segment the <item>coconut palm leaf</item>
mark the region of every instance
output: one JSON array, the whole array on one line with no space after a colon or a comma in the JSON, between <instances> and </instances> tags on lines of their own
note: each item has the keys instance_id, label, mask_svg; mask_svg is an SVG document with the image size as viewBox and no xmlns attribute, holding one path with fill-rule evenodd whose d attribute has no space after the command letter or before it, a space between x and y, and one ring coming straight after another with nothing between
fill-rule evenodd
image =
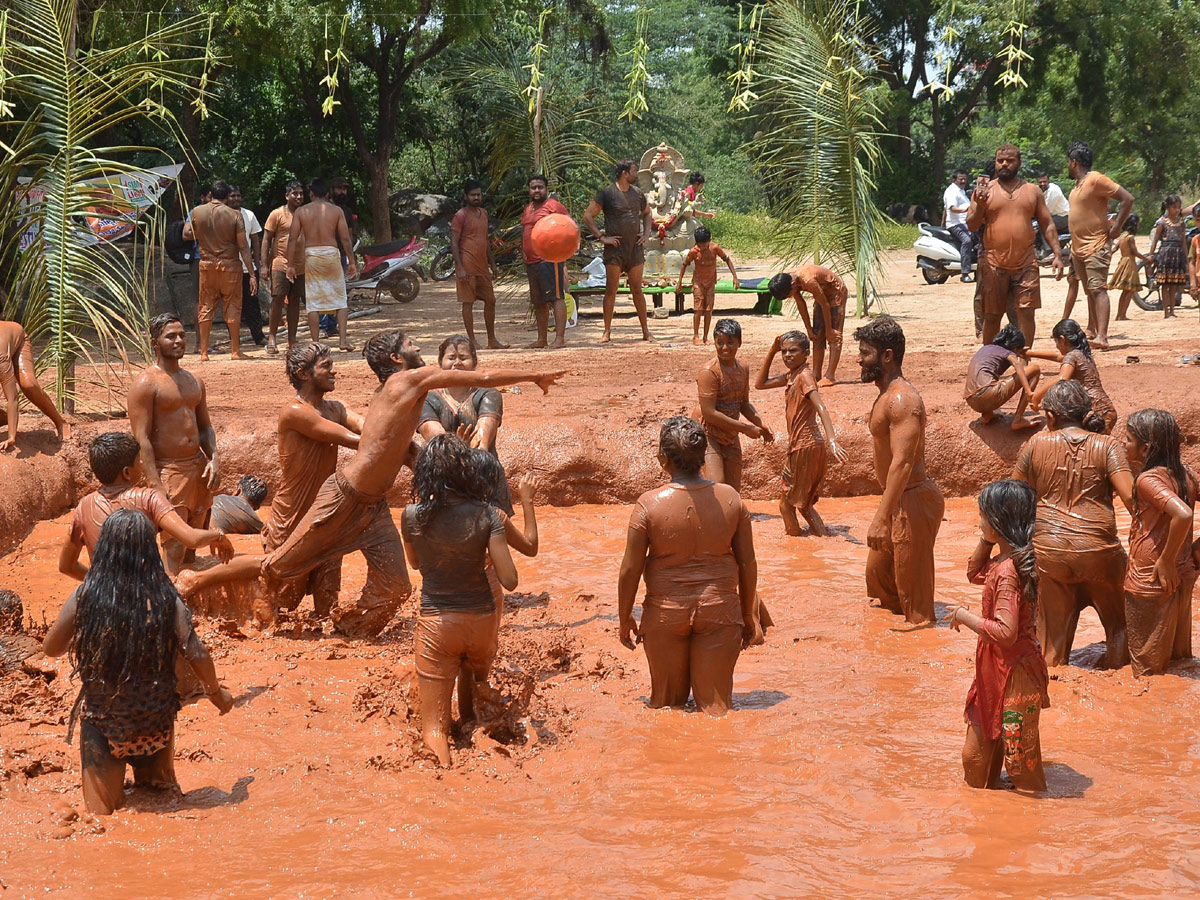
<instances>
[{"instance_id":1,"label":"coconut palm leaf","mask_svg":"<svg viewBox=\"0 0 1200 900\"><path fill-rule=\"evenodd\" d=\"M868 45L869 30L859 18L857 5L849 0L786 0L772 5L764 25L758 62L761 78L756 114L760 117L760 130L749 147L781 225L777 235L776 252L791 263L809 257L842 273L855 273L860 317L880 268L881 215L872 199L882 155L880 145L881 123L872 76L877 61Z\"/></svg>"},{"instance_id":2,"label":"coconut palm leaf","mask_svg":"<svg viewBox=\"0 0 1200 900\"><path fill-rule=\"evenodd\" d=\"M9 97L32 112L26 122L0 122L5 158L0 168L0 184L22 173L27 189L18 191L20 202L0 203L0 229L10 249L14 233L23 244L11 271L5 315L18 315L40 351L39 365L54 368L58 402L73 400L72 370L76 360L88 360L101 372L113 353L123 359L131 349L146 349L146 269L136 269L137 236L144 238L146 225L136 228L133 251L96 240L83 221L94 208L112 205L108 182L143 169L128 161L136 154L161 153L157 148L105 144L115 129L136 119L149 119L187 146L169 107L186 95L196 93L194 72L204 58L202 18L183 19L146 32L126 44L77 51L75 0L11 0L5 25L4 87Z\"/></svg>"}]
</instances>

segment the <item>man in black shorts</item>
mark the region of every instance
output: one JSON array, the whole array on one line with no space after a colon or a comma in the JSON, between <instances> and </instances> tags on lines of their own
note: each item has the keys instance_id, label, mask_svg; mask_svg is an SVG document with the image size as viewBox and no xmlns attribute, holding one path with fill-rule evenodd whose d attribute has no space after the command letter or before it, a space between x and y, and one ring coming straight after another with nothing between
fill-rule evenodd
<instances>
[{"instance_id":1,"label":"man in black shorts","mask_svg":"<svg viewBox=\"0 0 1200 900\"><path fill-rule=\"evenodd\" d=\"M653 217L644 195L635 185L638 175L638 165L633 159L625 159L616 164L615 183L599 191L584 213L584 221L590 232L604 244L603 260L606 270L604 305L604 332L600 342L605 344L611 340L611 327L620 275L626 274L643 335L643 340L654 340L648 328L646 304L642 289L642 275L644 260L644 246L654 228ZM604 214L605 227L603 235L596 222L596 215Z\"/></svg>"},{"instance_id":2,"label":"man in black shorts","mask_svg":"<svg viewBox=\"0 0 1200 900\"><path fill-rule=\"evenodd\" d=\"M534 309L539 338L530 348L543 348L560 349L565 346L565 332L567 317L564 293L567 286L565 262L555 263L540 259L533 245L532 234L535 225L544 217L552 214L569 215L567 209L556 199L549 196L546 176L534 173L528 180L529 202L522 215L522 246L529 286L531 303ZM548 321L552 309L555 317L555 341L548 345Z\"/></svg>"}]
</instances>

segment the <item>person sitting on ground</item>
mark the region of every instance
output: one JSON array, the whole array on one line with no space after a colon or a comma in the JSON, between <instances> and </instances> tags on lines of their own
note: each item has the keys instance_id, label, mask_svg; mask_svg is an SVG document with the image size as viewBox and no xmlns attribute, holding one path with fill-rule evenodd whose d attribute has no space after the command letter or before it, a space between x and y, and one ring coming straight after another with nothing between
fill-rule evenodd
<instances>
[{"instance_id":1,"label":"person sitting on ground","mask_svg":"<svg viewBox=\"0 0 1200 900\"><path fill-rule=\"evenodd\" d=\"M5 421L7 428L7 438L0 441L0 453L15 450L19 418L18 390L46 416L55 427L60 441L71 438L71 428L38 382L35 373L33 347L23 327L16 322L0 321L0 388L3 392L6 404Z\"/></svg>"},{"instance_id":2,"label":"person sitting on ground","mask_svg":"<svg viewBox=\"0 0 1200 900\"><path fill-rule=\"evenodd\" d=\"M749 401L749 373L735 358L742 342L741 325L735 319L724 318L717 321L714 328L716 357L699 370L697 377L699 402L692 416L702 422L708 437L707 452L704 462L704 476L711 480L728 484L736 491L741 488L742 452L739 434L745 434L752 439L762 438L766 444L774 440L773 433L764 425L755 408ZM747 421L740 421L743 414Z\"/></svg>"},{"instance_id":3,"label":"person sitting on ground","mask_svg":"<svg viewBox=\"0 0 1200 900\"><path fill-rule=\"evenodd\" d=\"M1040 378L1040 367L1035 363L1026 363L1022 356L1026 338L1019 328L1010 324L1001 329L992 342L981 347L971 360L964 390L964 398L970 408L981 414L981 422L986 425L996 419L996 412L1019 391L1021 395L1013 414L1011 429L1017 431L1036 426L1038 422L1025 417L1024 412L1034 395L1034 390ZM1011 367L1013 373L1006 375L1002 374Z\"/></svg>"},{"instance_id":4,"label":"person sitting on ground","mask_svg":"<svg viewBox=\"0 0 1200 900\"><path fill-rule=\"evenodd\" d=\"M848 455L836 442L834 429L811 370L807 365L810 342L802 331L790 331L776 337L759 371L755 384L756 391L785 387L785 413L789 441L787 463L782 475L786 491L779 504L787 535L801 535L797 512L808 522L810 535L822 537L829 533L815 508L827 467L827 449L841 463ZM788 372L770 378L772 363L777 353L781 355ZM817 427L818 415L825 435Z\"/></svg>"},{"instance_id":5,"label":"person sitting on ground","mask_svg":"<svg viewBox=\"0 0 1200 900\"><path fill-rule=\"evenodd\" d=\"M1103 421L1105 434L1110 434L1117 423L1118 415L1112 402L1104 389L1091 349L1089 341L1082 328L1074 320L1066 319L1056 324L1052 330L1056 351L1027 350L1026 356L1060 363L1059 381L1076 380L1081 384L1091 399L1092 409ZM1048 377L1034 393L1031 408L1035 410L1040 408L1044 397L1056 381Z\"/></svg>"},{"instance_id":6,"label":"person sitting on ground","mask_svg":"<svg viewBox=\"0 0 1200 900\"><path fill-rule=\"evenodd\" d=\"M734 669L741 650L764 642L757 607L757 568L749 510L734 489L701 476L708 438L699 423L682 415L665 420L660 430L658 460L669 480L666 485L641 494L632 511L618 583L619 639L626 648L635 649L635 640L644 644L651 675L650 708L683 707L691 694L699 710L720 716L732 707ZM640 625L632 617L636 595L643 575L647 586Z\"/></svg>"},{"instance_id":7,"label":"person sitting on ground","mask_svg":"<svg viewBox=\"0 0 1200 900\"><path fill-rule=\"evenodd\" d=\"M485 501L491 490L466 443L454 434L440 434L431 439L417 460L413 480L413 503L406 507L400 521L406 559L422 573L420 608L416 630L415 649L423 743L444 767L450 765L451 698L461 666L465 678L459 686L459 713L463 723L474 719L474 696L481 686L485 687L497 650L499 612L485 570L489 561L501 586L510 591L516 588L519 577L510 553L500 512Z\"/></svg>"},{"instance_id":8,"label":"person sitting on ground","mask_svg":"<svg viewBox=\"0 0 1200 900\"><path fill-rule=\"evenodd\" d=\"M213 496L211 511L211 525L228 534L261 534L264 525L256 513L267 497L268 487L264 479L256 475L248 474L241 478L233 494L218 494Z\"/></svg>"},{"instance_id":9,"label":"person sitting on ground","mask_svg":"<svg viewBox=\"0 0 1200 900\"><path fill-rule=\"evenodd\" d=\"M83 582L89 568L80 562L81 551L87 547L90 559L95 557L97 541L107 519L118 509L132 509L143 513L155 527L187 548L196 549L207 546L224 562L232 557L233 547L221 528L197 529L187 524L174 509L168 498L156 488L134 486L144 474L140 443L132 435L120 432L108 432L95 437L89 447L89 460L92 471L101 484L100 488L82 498L74 511L69 532L60 553L59 572Z\"/></svg>"},{"instance_id":10,"label":"person sitting on ground","mask_svg":"<svg viewBox=\"0 0 1200 900\"><path fill-rule=\"evenodd\" d=\"M1068 664L1081 610L1088 606L1094 607L1104 628L1107 646L1104 665L1110 668L1122 667L1129 661L1123 591L1127 558L1117 531L1112 495L1117 494L1128 509L1132 509L1132 475L1117 440L1101 433L1104 421L1092 410L1090 397L1078 381L1067 380L1054 383L1044 398L1047 431L1034 435L1023 448L1012 476L1031 485L1039 498L1033 542L1037 558L1040 591L1038 632L1048 666Z\"/></svg>"},{"instance_id":11,"label":"person sitting on ground","mask_svg":"<svg viewBox=\"0 0 1200 900\"><path fill-rule=\"evenodd\" d=\"M848 292L843 280L831 270L823 266L806 265L773 276L768 285L770 294L780 300L790 296L795 302L808 335L813 344L813 371L820 387L830 387L836 383L836 370L841 353ZM811 321L804 296L811 293L814 301L813 316ZM822 376L825 348L829 346L829 364L827 373Z\"/></svg>"},{"instance_id":12,"label":"person sitting on ground","mask_svg":"<svg viewBox=\"0 0 1200 900\"><path fill-rule=\"evenodd\" d=\"M1018 480L1001 480L985 486L978 499L981 537L967 564L967 579L984 587L981 614L975 614L962 605L953 609L946 621L956 632L964 625L978 635L975 676L968 694L964 716L968 729L962 753L965 781L973 788L998 789L1001 764L1017 790L1046 791L1041 752L1039 726L1040 711L1050 706L1047 668L1037 636L1035 622L1038 599L1038 572L1032 543L1038 501L1032 488Z\"/></svg>"},{"instance_id":13,"label":"person sitting on ground","mask_svg":"<svg viewBox=\"0 0 1200 900\"><path fill-rule=\"evenodd\" d=\"M1126 421L1124 448L1132 471L1137 474L1133 489L1133 510L1129 538L1129 560L1125 581L1125 610L1133 675L1162 674L1169 660L1191 658L1192 596L1197 577L1191 540L1198 485L1196 476L1182 462L1180 455L1181 438L1178 425L1171 413L1156 409L1144 409L1131 414Z\"/></svg>"},{"instance_id":14,"label":"person sitting on ground","mask_svg":"<svg viewBox=\"0 0 1200 900\"><path fill-rule=\"evenodd\" d=\"M692 286L694 345L708 344L710 323L715 305L716 263L717 259L723 260L729 269L735 292L740 286L735 267L724 249L711 240L711 232L707 226L699 226L694 233L695 245L686 255L676 286L676 291L681 293L683 289L683 278L689 266L695 264ZM700 335L700 324L703 316L703 342Z\"/></svg>"},{"instance_id":15,"label":"person sitting on ground","mask_svg":"<svg viewBox=\"0 0 1200 900\"><path fill-rule=\"evenodd\" d=\"M1137 260L1149 262L1151 258L1138 252L1136 242L1136 236L1140 221L1137 213L1131 213L1127 219L1122 233L1117 242L1121 257L1108 283L1108 289L1120 291L1116 321L1128 320L1127 310L1135 294L1142 289L1138 268Z\"/></svg>"},{"instance_id":16,"label":"person sitting on ground","mask_svg":"<svg viewBox=\"0 0 1200 900\"><path fill-rule=\"evenodd\" d=\"M84 801L92 814L107 815L123 805L125 765L132 765L135 787L180 791L174 769L174 725L180 702L176 692L176 659L181 651L204 688L205 694L224 716L233 706L233 698L219 681L211 657L192 627L191 615L168 578L156 544L153 523L142 513L133 509L117 509L107 518L100 532L95 555L82 585L71 594L43 642L44 654L55 658L69 651L82 685L70 725L80 718L80 751Z\"/></svg>"}]
</instances>

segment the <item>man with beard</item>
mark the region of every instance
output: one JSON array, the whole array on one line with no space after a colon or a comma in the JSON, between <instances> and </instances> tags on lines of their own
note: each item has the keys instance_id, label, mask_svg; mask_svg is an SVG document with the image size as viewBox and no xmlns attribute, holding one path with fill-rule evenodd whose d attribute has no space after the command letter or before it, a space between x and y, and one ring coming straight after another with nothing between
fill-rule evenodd
<instances>
[{"instance_id":1,"label":"man with beard","mask_svg":"<svg viewBox=\"0 0 1200 900\"><path fill-rule=\"evenodd\" d=\"M508 345L500 342L495 333L496 301L493 282L500 276L492 251L489 234L489 214L483 206L482 183L472 179L467 181L464 190L465 205L456 212L451 221L450 247L455 263L455 284L457 298L461 304L464 329L473 346L478 347L474 331L473 307L476 301L482 302L489 349L506 349Z\"/></svg>"},{"instance_id":2,"label":"man with beard","mask_svg":"<svg viewBox=\"0 0 1200 900\"><path fill-rule=\"evenodd\" d=\"M540 219L552 214L569 215L567 209L557 200L548 196L548 185L545 175L535 174L528 179L529 202L521 216L522 244L531 300L534 310L538 333L537 343L530 345L530 349L547 348L549 313L553 309L555 321L555 339L549 349L562 349L565 345L565 333L567 316L564 293L567 284L565 263L554 263L541 259L537 254L532 241L533 228Z\"/></svg>"},{"instance_id":3,"label":"man with beard","mask_svg":"<svg viewBox=\"0 0 1200 900\"><path fill-rule=\"evenodd\" d=\"M273 592L279 582L302 578L322 565L358 550L367 558L367 579L356 606L333 610L334 628L347 636L373 636L379 634L411 591L401 540L385 498L401 467L410 460L412 438L428 391L444 387L501 387L525 382L537 384L545 393L565 372L538 373L518 370L467 371L426 367L415 344L400 330L379 333L369 340L363 352L381 384L369 407L356 455L322 484L309 508L284 543L265 557L237 557L230 564L180 579L179 590L186 596L227 581L254 578L261 574Z\"/></svg>"},{"instance_id":4,"label":"man with beard","mask_svg":"<svg viewBox=\"0 0 1200 900\"><path fill-rule=\"evenodd\" d=\"M889 316L881 316L856 330L854 337L859 343L859 361L862 382L873 382L880 392L868 419L872 437L876 477L884 492L867 532L869 550L865 572L868 596L879 600L881 606L915 624L931 624L934 620L934 546L944 511L944 499L937 485L929 478L924 461L926 411L918 391L902 374L905 337L900 325Z\"/></svg>"},{"instance_id":5,"label":"man with beard","mask_svg":"<svg viewBox=\"0 0 1200 900\"><path fill-rule=\"evenodd\" d=\"M207 408L204 382L182 368L180 362L186 351L186 334L178 316L163 312L150 320L150 333L156 359L133 383L128 394L128 416L132 433L139 443L147 486L165 494L181 519L193 529L206 529L213 491L221 479L214 431ZM167 572L173 575L179 572L184 562L194 558L194 552L175 539L163 539L162 554Z\"/></svg>"},{"instance_id":6,"label":"man with beard","mask_svg":"<svg viewBox=\"0 0 1200 900\"><path fill-rule=\"evenodd\" d=\"M300 309L304 301L303 253L297 252L295 280L287 278L288 247L293 216L304 200L304 191L300 181L293 180L285 187L285 204L270 212L265 225L265 248L261 258L260 279L270 279L272 301L270 310L266 352L271 355L277 355L276 335L282 321L285 303L289 349L296 344Z\"/></svg>"},{"instance_id":7,"label":"man with beard","mask_svg":"<svg viewBox=\"0 0 1200 900\"><path fill-rule=\"evenodd\" d=\"M995 153L996 178L975 188L967 218L967 227L973 231L986 226L986 264L979 269L984 316L981 343L990 344L998 332L1010 298L1015 302L1019 327L1030 346L1033 342L1036 328L1035 313L1041 305L1039 273L1035 250L1035 232L1031 222L1037 220L1053 253L1053 268L1056 278L1062 278L1063 266L1057 234L1041 189L1019 177L1021 161L1020 150L1014 144L1003 144Z\"/></svg>"},{"instance_id":8,"label":"man with beard","mask_svg":"<svg viewBox=\"0 0 1200 900\"><path fill-rule=\"evenodd\" d=\"M250 271L250 293L257 292L257 274L252 265L243 216L227 204L233 188L228 184L219 180L212 185L211 200L191 210L190 226L200 250L197 324L200 337L199 346L201 361L207 361L211 329L217 306L221 306L230 335L232 359L247 359L240 349L240 331L242 296L241 269Z\"/></svg>"}]
</instances>

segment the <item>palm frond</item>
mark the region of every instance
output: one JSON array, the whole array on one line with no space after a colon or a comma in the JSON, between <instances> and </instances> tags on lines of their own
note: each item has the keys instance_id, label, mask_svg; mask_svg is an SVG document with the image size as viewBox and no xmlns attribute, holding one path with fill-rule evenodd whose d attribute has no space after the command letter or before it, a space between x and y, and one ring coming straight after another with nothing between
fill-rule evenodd
<instances>
[{"instance_id":1,"label":"palm frond","mask_svg":"<svg viewBox=\"0 0 1200 900\"><path fill-rule=\"evenodd\" d=\"M780 223L775 251L790 263L809 257L842 273L854 272L860 316L879 272L882 217L872 199L878 171L883 159L880 143L882 124L873 86L876 59L869 45L869 31L852 0L785 0L772 6L764 24L758 60L762 79L756 111L761 128L749 148Z\"/></svg>"}]
</instances>

